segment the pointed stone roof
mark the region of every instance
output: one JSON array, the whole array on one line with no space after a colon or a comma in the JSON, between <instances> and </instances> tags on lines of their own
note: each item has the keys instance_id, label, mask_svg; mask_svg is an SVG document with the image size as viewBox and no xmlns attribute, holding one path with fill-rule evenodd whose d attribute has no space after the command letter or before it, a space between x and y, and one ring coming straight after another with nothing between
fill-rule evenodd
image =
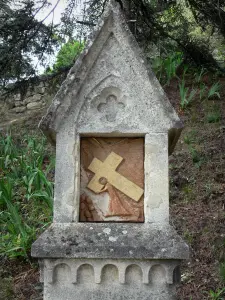
<instances>
[{"instance_id":1,"label":"pointed stone roof","mask_svg":"<svg viewBox=\"0 0 225 300\"><path fill-rule=\"evenodd\" d=\"M119 5L116 1L112 0L109 4L92 37L89 41L86 47L70 71L67 77L53 101L46 114L41 121L39 126L42 130L50 139L54 144L56 134L60 129L62 125L71 115L75 129L80 133L87 134L103 134L107 133L136 134L144 134L150 132L168 132L169 136L169 152L172 152L182 129L182 123L171 105L153 72L148 68L140 49L134 37L127 26L124 16Z\"/></svg>"}]
</instances>

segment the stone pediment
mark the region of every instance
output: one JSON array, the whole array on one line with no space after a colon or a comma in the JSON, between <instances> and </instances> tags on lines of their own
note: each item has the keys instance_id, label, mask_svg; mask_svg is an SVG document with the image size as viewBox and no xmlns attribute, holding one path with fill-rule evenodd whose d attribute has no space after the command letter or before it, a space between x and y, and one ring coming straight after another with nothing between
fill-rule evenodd
<instances>
[{"instance_id":1,"label":"stone pediment","mask_svg":"<svg viewBox=\"0 0 225 300\"><path fill-rule=\"evenodd\" d=\"M147 68L139 47L136 41L125 22L119 6L112 0L106 12L94 34L93 38L88 44L86 48L80 56L74 66L70 71L64 83L55 98L46 115L40 123L40 127L53 142L55 142L55 134L60 131L61 126L66 119L72 120L77 132L83 134L96 134L100 135L116 133L116 135L131 134L145 134L149 132L169 132L169 151L172 151L180 134L182 127L182 123L165 95L163 90L155 76L149 68Z\"/></svg>"}]
</instances>

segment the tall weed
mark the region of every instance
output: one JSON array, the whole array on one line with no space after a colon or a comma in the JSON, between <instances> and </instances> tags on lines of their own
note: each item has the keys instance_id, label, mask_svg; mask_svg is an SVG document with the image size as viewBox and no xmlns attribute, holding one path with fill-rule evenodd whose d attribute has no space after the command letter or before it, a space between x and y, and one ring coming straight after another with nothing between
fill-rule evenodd
<instances>
[{"instance_id":1,"label":"tall weed","mask_svg":"<svg viewBox=\"0 0 225 300\"><path fill-rule=\"evenodd\" d=\"M45 138L25 136L21 139L15 138L10 134L0 134L0 200L1 216L0 227L2 234L0 238L0 253L10 258L20 256L28 258L31 244L36 237L41 231L43 227L47 226L51 220L53 200L53 183L50 179L50 173L54 166L54 156L49 157L47 165L45 162L46 152Z\"/></svg>"},{"instance_id":2,"label":"tall weed","mask_svg":"<svg viewBox=\"0 0 225 300\"><path fill-rule=\"evenodd\" d=\"M210 299L213 300L224 300L225 294L225 288L221 289L219 289L215 291L211 290L210 289L209 295Z\"/></svg>"},{"instance_id":3,"label":"tall weed","mask_svg":"<svg viewBox=\"0 0 225 300\"><path fill-rule=\"evenodd\" d=\"M221 86L220 82L215 82L217 83L214 83L211 87L208 92L208 99L211 99L216 97L220 99L221 98L220 94Z\"/></svg>"},{"instance_id":4,"label":"tall weed","mask_svg":"<svg viewBox=\"0 0 225 300\"><path fill-rule=\"evenodd\" d=\"M191 102L194 98L197 92L198 91L194 89L190 91L189 92L189 88L185 86L185 80L184 77L179 85L180 97L181 102L180 103L181 108L184 109L188 106L189 106Z\"/></svg>"},{"instance_id":5,"label":"tall weed","mask_svg":"<svg viewBox=\"0 0 225 300\"><path fill-rule=\"evenodd\" d=\"M201 84L203 81L203 77L207 74L207 70L204 68L200 68L202 69L198 69L196 73L194 75L195 81L197 84Z\"/></svg>"},{"instance_id":6,"label":"tall weed","mask_svg":"<svg viewBox=\"0 0 225 300\"><path fill-rule=\"evenodd\" d=\"M156 74L157 77L162 84L168 85L172 79L172 78L176 77L176 72L178 67L179 67L183 60L183 54L179 52L173 54L171 54L166 57L157 57L153 60L152 65L153 69Z\"/></svg>"}]
</instances>

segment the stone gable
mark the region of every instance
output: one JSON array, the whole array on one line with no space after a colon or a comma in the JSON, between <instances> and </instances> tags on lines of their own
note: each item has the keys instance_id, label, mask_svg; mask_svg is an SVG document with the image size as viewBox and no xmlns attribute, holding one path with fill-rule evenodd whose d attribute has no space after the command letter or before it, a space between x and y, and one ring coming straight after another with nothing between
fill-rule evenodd
<instances>
[{"instance_id":1,"label":"stone gable","mask_svg":"<svg viewBox=\"0 0 225 300\"><path fill-rule=\"evenodd\" d=\"M117 5L112 3L108 7L108 9L93 36L93 38L88 44L86 48L78 59L55 98L47 114L43 119L40 126L46 133L53 137L58 132L59 132L63 122L69 118L76 122L76 129L79 133L86 134L95 131L98 133L125 132L130 133L165 132L169 132L170 136L170 152L171 152L182 128L182 124L155 76L150 69L146 67L146 64L137 43L127 27L120 9Z\"/></svg>"}]
</instances>

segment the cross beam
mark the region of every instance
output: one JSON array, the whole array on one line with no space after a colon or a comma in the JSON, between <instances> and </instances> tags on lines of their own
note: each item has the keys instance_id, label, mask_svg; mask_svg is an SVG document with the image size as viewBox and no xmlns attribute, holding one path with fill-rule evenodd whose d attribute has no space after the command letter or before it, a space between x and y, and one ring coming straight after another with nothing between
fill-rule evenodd
<instances>
[{"instance_id":1,"label":"cross beam","mask_svg":"<svg viewBox=\"0 0 225 300\"><path fill-rule=\"evenodd\" d=\"M117 172L116 170L123 160L123 158L112 151L109 156L105 159L104 163L96 158L95 157L88 168L88 169L96 175L92 178L87 187L94 192L98 194L102 192L105 186L99 182L101 178L106 178L109 183L123 193L132 199L138 202L142 196L144 192L144 190L128 179Z\"/></svg>"}]
</instances>

